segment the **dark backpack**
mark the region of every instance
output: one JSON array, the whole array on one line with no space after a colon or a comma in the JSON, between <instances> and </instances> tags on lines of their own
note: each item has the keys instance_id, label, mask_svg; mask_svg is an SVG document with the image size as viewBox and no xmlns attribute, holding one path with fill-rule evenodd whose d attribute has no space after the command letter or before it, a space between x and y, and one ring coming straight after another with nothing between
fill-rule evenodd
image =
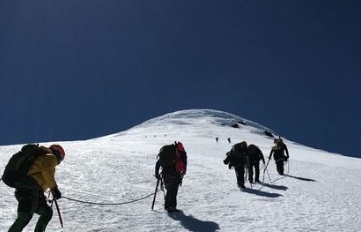
<instances>
[{"instance_id":1,"label":"dark backpack","mask_svg":"<svg viewBox=\"0 0 361 232\"><path fill-rule=\"evenodd\" d=\"M21 183L28 182L30 177L26 175L32 165L35 159L39 156L48 152L40 148L38 144L27 144L22 147L21 150L13 155L6 166L2 178L3 182L10 187L15 188L17 183Z\"/></svg>"},{"instance_id":2,"label":"dark backpack","mask_svg":"<svg viewBox=\"0 0 361 232\"><path fill-rule=\"evenodd\" d=\"M250 161L256 161L258 162L261 158L260 154L262 154L262 153L259 148L255 145L252 144L248 146L248 154Z\"/></svg>"},{"instance_id":3,"label":"dark backpack","mask_svg":"<svg viewBox=\"0 0 361 232\"><path fill-rule=\"evenodd\" d=\"M169 167L175 164L176 153L175 149L176 149L174 144L170 144L172 145L166 145L161 148L159 153L158 156L157 156L160 162L160 165L164 168Z\"/></svg>"},{"instance_id":4,"label":"dark backpack","mask_svg":"<svg viewBox=\"0 0 361 232\"><path fill-rule=\"evenodd\" d=\"M230 152L231 160L231 162L233 166L242 165L247 165L248 163L248 157L247 153L246 148L245 149L241 143L239 143L234 145Z\"/></svg>"}]
</instances>

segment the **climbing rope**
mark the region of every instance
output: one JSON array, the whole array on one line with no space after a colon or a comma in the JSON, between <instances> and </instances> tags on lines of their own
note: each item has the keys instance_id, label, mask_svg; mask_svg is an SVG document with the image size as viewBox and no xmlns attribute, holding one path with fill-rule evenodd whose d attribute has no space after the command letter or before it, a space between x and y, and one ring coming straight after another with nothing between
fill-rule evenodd
<instances>
[{"instance_id":1,"label":"climbing rope","mask_svg":"<svg viewBox=\"0 0 361 232\"><path fill-rule=\"evenodd\" d=\"M289 175L290 169L289 160L287 160L287 174L275 179L275 180L272 181L268 172L268 170L266 170L267 172L270 183L275 183L275 182L285 178ZM264 180L264 175L263 178Z\"/></svg>"},{"instance_id":2,"label":"climbing rope","mask_svg":"<svg viewBox=\"0 0 361 232\"><path fill-rule=\"evenodd\" d=\"M67 200L76 202L85 204L98 205L106 206L109 205L121 205L128 204L143 200L150 197L154 195L156 193L152 193L152 194L147 195L143 197L142 197L132 200L124 202L114 203L108 203L94 202L81 200L63 196L62 198ZM160 189L156 192L161 191L161 189Z\"/></svg>"},{"instance_id":3,"label":"climbing rope","mask_svg":"<svg viewBox=\"0 0 361 232\"><path fill-rule=\"evenodd\" d=\"M260 169L263 170L261 169L265 170L263 172L263 178L262 183L265 183L264 178L265 180L265 173L266 171L269 179L269 183L273 184L274 183L282 179L286 178L289 174L290 169L289 160L287 162L287 174L280 177L272 181L269 173L267 169L266 168L268 167L268 163L265 165L264 163L262 168ZM254 190L258 190L258 191L264 188L266 186L264 185L263 185L259 188ZM253 188L253 186L256 186L250 183L251 187L252 190Z\"/></svg>"}]
</instances>

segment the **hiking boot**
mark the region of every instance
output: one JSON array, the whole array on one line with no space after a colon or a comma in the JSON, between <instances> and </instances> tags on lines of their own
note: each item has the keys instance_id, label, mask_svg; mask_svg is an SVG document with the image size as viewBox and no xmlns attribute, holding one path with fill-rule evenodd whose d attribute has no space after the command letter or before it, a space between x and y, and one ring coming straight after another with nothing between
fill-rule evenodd
<instances>
[{"instance_id":1,"label":"hiking boot","mask_svg":"<svg viewBox=\"0 0 361 232\"><path fill-rule=\"evenodd\" d=\"M242 189L246 188L245 187L244 185L238 184L238 187Z\"/></svg>"},{"instance_id":2,"label":"hiking boot","mask_svg":"<svg viewBox=\"0 0 361 232\"><path fill-rule=\"evenodd\" d=\"M172 207L169 207L167 210L168 213L177 212L181 211L177 209Z\"/></svg>"}]
</instances>

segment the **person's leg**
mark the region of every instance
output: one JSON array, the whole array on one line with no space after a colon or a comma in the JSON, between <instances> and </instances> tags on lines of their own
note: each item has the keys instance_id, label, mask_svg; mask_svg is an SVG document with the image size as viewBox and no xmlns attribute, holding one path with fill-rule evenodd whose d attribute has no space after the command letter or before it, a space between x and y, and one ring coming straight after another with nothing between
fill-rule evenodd
<instances>
[{"instance_id":1,"label":"person's leg","mask_svg":"<svg viewBox=\"0 0 361 232\"><path fill-rule=\"evenodd\" d=\"M175 176L167 176L167 178L163 181L166 183L165 186L167 190L165 202L164 207L166 209L171 209L169 208L175 209L177 206L177 197L179 185L179 181L181 181Z\"/></svg>"},{"instance_id":2,"label":"person's leg","mask_svg":"<svg viewBox=\"0 0 361 232\"><path fill-rule=\"evenodd\" d=\"M166 190L165 199L165 203L164 207L166 210L170 208L176 208L177 204L177 195L179 184L176 177L167 175L167 176L164 177L164 182Z\"/></svg>"},{"instance_id":3,"label":"person's leg","mask_svg":"<svg viewBox=\"0 0 361 232\"><path fill-rule=\"evenodd\" d=\"M19 203L18 205L17 214L17 218L10 228L8 232L21 232L26 226L30 221L33 215L33 203L34 199L33 194L33 190L28 188L20 188L16 190L15 195L16 198Z\"/></svg>"},{"instance_id":4,"label":"person's leg","mask_svg":"<svg viewBox=\"0 0 361 232\"><path fill-rule=\"evenodd\" d=\"M168 209L176 209L177 205L177 198L178 188L179 186L177 185L173 185L170 189L170 191L168 197L169 197L168 200Z\"/></svg>"},{"instance_id":5,"label":"person's leg","mask_svg":"<svg viewBox=\"0 0 361 232\"><path fill-rule=\"evenodd\" d=\"M39 195L38 206L35 212L40 215L40 216L38 220L34 231L37 232L41 232L45 231L46 227L51 219L53 214L53 210L52 209L47 203L44 195L42 191L38 193L42 195Z\"/></svg>"},{"instance_id":6,"label":"person's leg","mask_svg":"<svg viewBox=\"0 0 361 232\"><path fill-rule=\"evenodd\" d=\"M237 183L239 187L244 188L245 188L244 183L244 175L245 173L244 166L239 166L235 168L236 175L237 179Z\"/></svg>"},{"instance_id":7,"label":"person's leg","mask_svg":"<svg viewBox=\"0 0 361 232\"><path fill-rule=\"evenodd\" d=\"M276 164L278 173L280 174L278 175L284 175L284 162L282 161L277 161Z\"/></svg>"},{"instance_id":8,"label":"person's leg","mask_svg":"<svg viewBox=\"0 0 361 232\"><path fill-rule=\"evenodd\" d=\"M250 183L253 183L253 169L254 165L252 162L248 167L248 179Z\"/></svg>"},{"instance_id":9,"label":"person's leg","mask_svg":"<svg viewBox=\"0 0 361 232\"><path fill-rule=\"evenodd\" d=\"M255 182L261 182L259 181L260 171L260 166L258 161L257 164L256 162L254 166L255 168Z\"/></svg>"},{"instance_id":10,"label":"person's leg","mask_svg":"<svg viewBox=\"0 0 361 232\"><path fill-rule=\"evenodd\" d=\"M9 228L8 232L21 232L26 226L30 221L32 217L32 215L31 214L18 212L17 217L17 218L10 228Z\"/></svg>"}]
</instances>

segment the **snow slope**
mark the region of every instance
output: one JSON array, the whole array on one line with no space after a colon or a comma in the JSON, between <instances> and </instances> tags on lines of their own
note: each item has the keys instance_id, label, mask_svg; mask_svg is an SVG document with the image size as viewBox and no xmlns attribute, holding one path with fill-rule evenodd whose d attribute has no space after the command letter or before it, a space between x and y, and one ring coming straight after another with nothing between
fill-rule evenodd
<instances>
[{"instance_id":1,"label":"snow slope","mask_svg":"<svg viewBox=\"0 0 361 232\"><path fill-rule=\"evenodd\" d=\"M150 120L123 132L89 140L60 142L66 150L67 156L63 163L57 167L57 180L64 197L59 202L65 227L61 229L56 211L46 231L92 232L109 231L193 231L198 232L227 231L231 232L240 231L276 232L283 231L335 231L352 232L361 231L361 198L359 192L361 188L361 160L310 148L285 139L290 151L290 158L287 178L276 175L275 164L271 161L268 168L269 174L264 176L264 184L251 186L247 182L247 190L241 191L237 188L235 174L222 162L226 153L234 143L244 140L259 146L267 158L274 140L263 133L271 130L256 123L228 113L214 110L185 110L164 115ZM150 209L155 187L154 168L157 153L162 145L169 144L175 141L182 141L188 153L188 171L178 195L178 206L182 212L168 215L163 209L163 192L158 192L154 211ZM17 202L13 196L13 190L1 183L0 214L0 231L6 231L15 219ZM21 145L0 147L0 168L3 169L9 157L19 149ZM34 217L24 231L33 231L38 216ZM232 144L228 143L227 138L231 138ZM235 123L240 127L234 129ZM217 144L215 137L220 138Z\"/></svg>"}]
</instances>

